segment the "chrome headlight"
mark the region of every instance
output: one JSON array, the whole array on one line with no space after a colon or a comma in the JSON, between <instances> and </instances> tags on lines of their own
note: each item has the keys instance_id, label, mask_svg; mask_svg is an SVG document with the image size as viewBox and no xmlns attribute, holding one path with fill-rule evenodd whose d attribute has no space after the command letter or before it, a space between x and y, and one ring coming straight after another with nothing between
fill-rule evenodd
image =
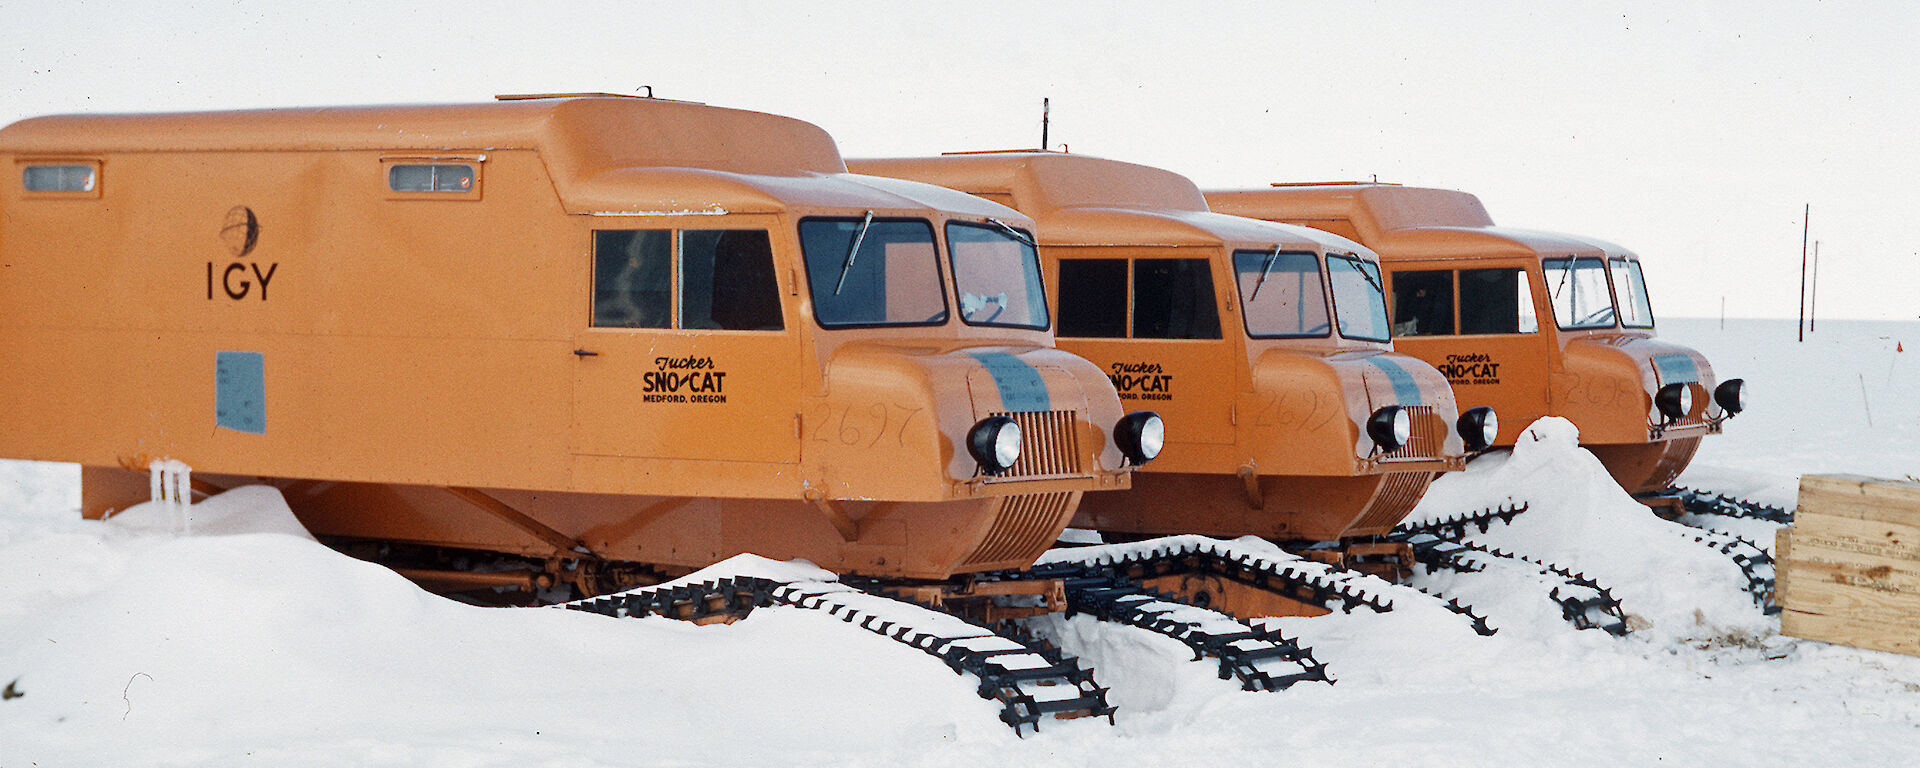
<instances>
[{"instance_id":1,"label":"chrome headlight","mask_svg":"<svg viewBox=\"0 0 1920 768\"><path fill-rule=\"evenodd\" d=\"M1397 450L1411 438L1411 413L1403 407L1394 405L1384 407L1376 411L1368 420L1367 429L1368 434L1383 451L1390 452Z\"/></svg>"},{"instance_id":2,"label":"chrome headlight","mask_svg":"<svg viewBox=\"0 0 1920 768\"><path fill-rule=\"evenodd\" d=\"M1156 413L1149 411L1139 411L1127 414L1116 425L1114 435L1115 443L1128 461L1135 465L1141 465L1157 457L1164 447L1165 433L1163 420Z\"/></svg>"},{"instance_id":3,"label":"chrome headlight","mask_svg":"<svg viewBox=\"0 0 1920 768\"><path fill-rule=\"evenodd\" d=\"M1714 394L1714 401L1730 416L1742 412L1745 408L1747 396L1747 388L1743 379L1737 378L1724 381L1716 387Z\"/></svg>"},{"instance_id":4,"label":"chrome headlight","mask_svg":"<svg viewBox=\"0 0 1920 768\"><path fill-rule=\"evenodd\" d=\"M1497 415L1493 408L1486 406L1470 408L1460 416L1457 425L1457 431L1469 451L1482 451L1490 448L1497 438L1499 427Z\"/></svg>"},{"instance_id":5,"label":"chrome headlight","mask_svg":"<svg viewBox=\"0 0 1920 768\"><path fill-rule=\"evenodd\" d=\"M1655 404L1660 413L1670 421L1678 420L1690 415L1693 409L1692 385L1688 383L1672 383L1662 387L1655 395Z\"/></svg>"},{"instance_id":6,"label":"chrome headlight","mask_svg":"<svg viewBox=\"0 0 1920 768\"><path fill-rule=\"evenodd\" d=\"M1022 435L1019 426L1008 416L992 416L982 420L971 429L967 441L970 454L976 459L985 474L996 475L1005 471L1017 461L1020 455Z\"/></svg>"}]
</instances>

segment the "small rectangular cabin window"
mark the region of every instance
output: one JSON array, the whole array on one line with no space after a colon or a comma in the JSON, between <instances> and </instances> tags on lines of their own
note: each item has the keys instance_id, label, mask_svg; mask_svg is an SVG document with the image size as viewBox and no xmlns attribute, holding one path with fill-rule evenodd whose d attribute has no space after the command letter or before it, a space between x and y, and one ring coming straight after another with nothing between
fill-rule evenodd
<instances>
[{"instance_id":1,"label":"small rectangular cabin window","mask_svg":"<svg viewBox=\"0 0 1920 768\"><path fill-rule=\"evenodd\" d=\"M446 157L386 157L381 159L389 200L455 200L468 201L480 199L483 176L484 156L475 155Z\"/></svg>"},{"instance_id":2,"label":"small rectangular cabin window","mask_svg":"<svg viewBox=\"0 0 1920 768\"><path fill-rule=\"evenodd\" d=\"M1392 273L1393 306L1393 336L1451 335L1455 333L1454 310L1454 272L1450 270L1417 270Z\"/></svg>"},{"instance_id":3,"label":"small rectangular cabin window","mask_svg":"<svg viewBox=\"0 0 1920 768\"><path fill-rule=\"evenodd\" d=\"M784 328L781 303L768 232L764 230L688 230L680 233L680 328L689 329L778 331Z\"/></svg>"},{"instance_id":4,"label":"small rectangular cabin window","mask_svg":"<svg viewBox=\"0 0 1920 768\"><path fill-rule=\"evenodd\" d=\"M1390 341L1391 335L1381 270L1377 262L1361 258L1353 254L1342 256L1330 254L1327 259L1328 276L1332 291L1335 322L1341 336L1351 339L1382 342Z\"/></svg>"},{"instance_id":5,"label":"small rectangular cabin window","mask_svg":"<svg viewBox=\"0 0 1920 768\"><path fill-rule=\"evenodd\" d=\"M672 234L670 230L604 230L594 232L594 292L592 302L592 326L611 328L669 328L673 314L671 305L672 289L671 260Z\"/></svg>"},{"instance_id":6,"label":"small rectangular cabin window","mask_svg":"<svg viewBox=\"0 0 1920 768\"><path fill-rule=\"evenodd\" d=\"M1128 265L1126 259L1063 259L1059 261L1058 286L1059 307L1057 332L1059 336L1081 338L1124 338L1127 332Z\"/></svg>"},{"instance_id":7,"label":"small rectangular cabin window","mask_svg":"<svg viewBox=\"0 0 1920 768\"><path fill-rule=\"evenodd\" d=\"M816 321L824 328L944 325L950 316L932 226L923 219L811 218L802 221L798 227Z\"/></svg>"},{"instance_id":8,"label":"small rectangular cabin window","mask_svg":"<svg viewBox=\"0 0 1920 768\"><path fill-rule=\"evenodd\" d=\"M1653 328L1654 321L1639 262L1614 258L1609 263L1614 292L1620 311L1621 326L1631 328Z\"/></svg>"},{"instance_id":9,"label":"small rectangular cabin window","mask_svg":"<svg viewBox=\"0 0 1920 768\"><path fill-rule=\"evenodd\" d=\"M1140 338L1181 339L1220 339L1221 332L1217 302L1208 259L1139 259L1134 262L1133 337Z\"/></svg>"},{"instance_id":10,"label":"small rectangular cabin window","mask_svg":"<svg viewBox=\"0 0 1920 768\"><path fill-rule=\"evenodd\" d=\"M93 198L99 196L100 163L96 161L63 161L25 163L21 169L22 186L28 197Z\"/></svg>"},{"instance_id":11,"label":"small rectangular cabin window","mask_svg":"<svg viewBox=\"0 0 1920 768\"><path fill-rule=\"evenodd\" d=\"M473 190L475 179L473 166L462 164L394 164L389 167L388 180L391 191L406 193L465 193Z\"/></svg>"},{"instance_id":12,"label":"small rectangular cabin window","mask_svg":"<svg viewBox=\"0 0 1920 768\"><path fill-rule=\"evenodd\" d=\"M1465 334L1500 334L1537 333L1538 325L1532 290L1524 270L1520 268L1463 269L1459 273L1460 333Z\"/></svg>"}]
</instances>

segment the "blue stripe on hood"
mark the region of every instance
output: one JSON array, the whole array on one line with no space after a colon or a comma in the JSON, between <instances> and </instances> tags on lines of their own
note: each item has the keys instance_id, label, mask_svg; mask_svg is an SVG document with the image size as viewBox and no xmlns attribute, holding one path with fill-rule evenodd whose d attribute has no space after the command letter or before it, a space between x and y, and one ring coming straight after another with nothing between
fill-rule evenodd
<instances>
[{"instance_id":1,"label":"blue stripe on hood","mask_svg":"<svg viewBox=\"0 0 1920 768\"><path fill-rule=\"evenodd\" d=\"M1679 353L1653 355L1650 360L1656 369L1663 384L1674 383L1694 383L1700 380L1697 365L1691 356Z\"/></svg>"},{"instance_id":2,"label":"blue stripe on hood","mask_svg":"<svg viewBox=\"0 0 1920 768\"><path fill-rule=\"evenodd\" d=\"M967 353L982 364L993 378L1004 408L1011 412L1042 412L1051 410L1050 399L1045 383L1036 369L1012 354L995 352Z\"/></svg>"},{"instance_id":3,"label":"blue stripe on hood","mask_svg":"<svg viewBox=\"0 0 1920 768\"><path fill-rule=\"evenodd\" d=\"M1391 382L1399 405L1410 406L1421 405L1421 393L1417 382L1411 373L1388 355L1380 354L1367 358L1374 366L1384 372Z\"/></svg>"}]
</instances>

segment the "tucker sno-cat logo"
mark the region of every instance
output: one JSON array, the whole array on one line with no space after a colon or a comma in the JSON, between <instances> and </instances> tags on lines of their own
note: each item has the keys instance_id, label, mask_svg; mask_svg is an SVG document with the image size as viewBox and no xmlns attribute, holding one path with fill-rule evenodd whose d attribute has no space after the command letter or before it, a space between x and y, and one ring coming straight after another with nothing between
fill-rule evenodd
<instances>
[{"instance_id":1,"label":"tucker sno-cat logo","mask_svg":"<svg viewBox=\"0 0 1920 768\"><path fill-rule=\"evenodd\" d=\"M725 372L717 370L712 357L662 357L655 358L656 370L644 372L642 379L643 402L700 403L726 403L724 391Z\"/></svg>"},{"instance_id":2,"label":"tucker sno-cat logo","mask_svg":"<svg viewBox=\"0 0 1920 768\"><path fill-rule=\"evenodd\" d=\"M1500 363L1492 361L1489 355L1483 353L1460 354L1448 354L1443 364L1436 367L1452 384L1499 384L1498 370Z\"/></svg>"},{"instance_id":3,"label":"tucker sno-cat logo","mask_svg":"<svg viewBox=\"0 0 1920 768\"><path fill-rule=\"evenodd\" d=\"M1111 365L1109 377L1122 400L1170 400L1172 374L1165 374L1159 363L1145 362L1132 363L1116 362Z\"/></svg>"}]
</instances>

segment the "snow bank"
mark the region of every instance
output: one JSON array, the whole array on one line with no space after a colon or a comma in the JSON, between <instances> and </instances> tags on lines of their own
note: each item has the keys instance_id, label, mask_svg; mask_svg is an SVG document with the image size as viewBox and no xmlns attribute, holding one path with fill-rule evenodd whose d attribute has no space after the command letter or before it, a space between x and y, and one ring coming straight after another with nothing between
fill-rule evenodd
<instances>
[{"instance_id":1,"label":"snow bank","mask_svg":"<svg viewBox=\"0 0 1920 768\"><path fill-rule=\"evenodd\" d=\"M1564 419L1550 416L1532 424L1522 435L1509 456L1488 456L1473 463L1466 472L1437 479L1409 520L1434 520L1489 507L1524 503L1529 508L1506 525L1494 524L1485 534L1470 528L1466 541L1504 550L1519 552L1587 575L1614 592L1639 636L1657 642L1762 634L1770 626L1744 588L1747 579L1730 559L1686 538L1686 527L1660 519L1618 487L1598 460L1578 445L1578 428ZM1528 620L1503 623L1538 627L1538 606L1518 592L1485 595L1467 584L1476 579L1440 574L1429 582L1443 593L1470 595L1476 604L1502 614L1524 613Z\"/></svg>"}]
</instances>

